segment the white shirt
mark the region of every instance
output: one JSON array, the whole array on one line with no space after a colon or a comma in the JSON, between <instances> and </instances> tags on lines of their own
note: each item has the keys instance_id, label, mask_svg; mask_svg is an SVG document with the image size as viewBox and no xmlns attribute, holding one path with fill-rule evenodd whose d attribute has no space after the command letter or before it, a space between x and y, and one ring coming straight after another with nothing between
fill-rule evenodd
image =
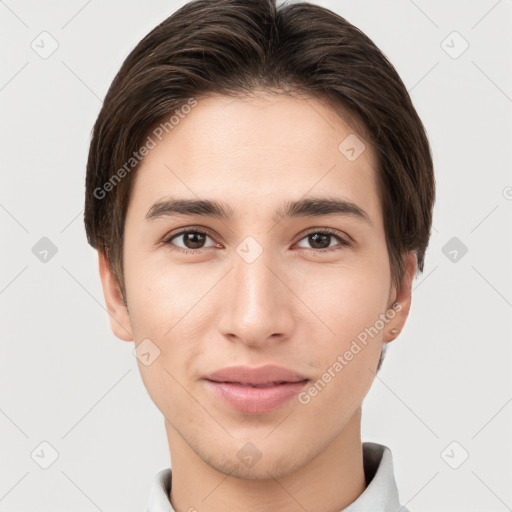
<instances>
[{"instance_id":1,"label":"white shirt","mask_svg":"<svg viewBox=\"0 0 512 512\"><path fill-rule=\"evenodd\" d=\"M381 444L370 442L363 442L363 463L366 479L369 483L361 495L352 503L339 512L410 512L407 508L401 507L393 469L392 454L389 448ZM174 512L169 499L172 473L170 467L160 471L155 478L151 489L148 508L145 512Z\"/></svg>"}]
</instances>

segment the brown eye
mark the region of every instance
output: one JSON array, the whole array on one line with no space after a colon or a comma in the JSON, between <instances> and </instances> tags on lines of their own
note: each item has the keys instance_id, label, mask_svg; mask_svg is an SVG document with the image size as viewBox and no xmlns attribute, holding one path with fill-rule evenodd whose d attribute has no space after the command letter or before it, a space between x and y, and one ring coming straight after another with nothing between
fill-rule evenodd
<instances>
[{"instance_id":1,"label":"brown eye","mask_svg":"<svg viewBox=\"0 0 512 512\"><path fill-rule=\"evenodd\" d=\"M316 251L325 252L332 247L341 246L346 246L350 245L349 241L345 239L340 236L329 231L322 231L319 230L308 233L299 243L299 247L301 241L306 240L310 247L305 247ZM338 242L333 244L333 241Z\"/></svg>"},{"instance_id":2,"label":"brown eye","mask_svg":"<svg viewBox=\"0 0 512 512\"><path fill-rule=\"evenodd\" d=\"M332 235L323 233L316 233L308 236L309 241L314 249L322 249L330 247L330 243L334 237Z\"/></svg>"},{"instance_id":3,"label":"brown eye","mask_svg":"<svg viewBox=\"0 0 512 512\"><path fill-rule=\"evenodd\" d=\"M166 244L175 246L177 250L184 252L195 252L202 249L217 245L214 243L209 246L205 246L206 239L211 238L206 232L198 230L185 230L174 234L163 242ZM175 240L181 240L179 243L175 243Z\"/></svg>"}]
</instances>

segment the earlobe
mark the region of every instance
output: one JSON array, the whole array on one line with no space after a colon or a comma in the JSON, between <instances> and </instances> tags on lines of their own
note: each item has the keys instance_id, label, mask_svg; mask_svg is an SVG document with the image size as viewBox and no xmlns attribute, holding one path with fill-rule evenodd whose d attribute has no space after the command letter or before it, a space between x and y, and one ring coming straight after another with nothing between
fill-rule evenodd
<instances>
[{"instance_id":1,"label":"earlobe","mask_svg":"<svg viewBox=\"0 0 512 512\"><path fill-rule=\"evenodd\" d=\"M108 262L106 255L103 251L97 249L99 262L99 271L102 284L103 292L110 323L112 331L117 338L126 341L133 341L133 335L132 328L128 312L127 307L124 303L122 295L116 280Z\"/></svg>"},{"instance_id":2,"label":"earlobe","mask_svg":"<svg viewBox=\"0 0 512 512\"><path fill-rule=\"evenodd\" d=\"M397 290L395 299L392 303L391 307L395 312L394 317L388 322L384 336L383 342L386 343L393 341L399 334L402 330L404 326L410 310L412 295L412 286L417 270L417 258L415 252L409 252L405 258L405 268L402 286Z\"/></svg>"}]
</instances>

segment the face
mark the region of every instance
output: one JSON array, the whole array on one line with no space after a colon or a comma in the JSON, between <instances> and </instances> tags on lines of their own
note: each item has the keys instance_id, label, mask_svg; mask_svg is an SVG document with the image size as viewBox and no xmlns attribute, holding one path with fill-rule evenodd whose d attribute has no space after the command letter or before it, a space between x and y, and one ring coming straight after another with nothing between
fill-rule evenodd
<instances>
[{"instance_id":1,"label":"face","mask_svg":"<svg viewBox=\"0 0 512 512\"><path fill-rule=\"evenodd\" d=\"M355 131L321 102L278 95L236 99L213 95L200 101L146 156L136 174L126 218L124 248L124 272L128 310L123 306L104 258L100 254L100 270L113 331L119 338L133 341L151 355L138 365L146 388L165 419L170 444L185 445L210 466L225 473L256 479L284 475L307 464L341 437L356 416L373 379L383 343L392 340L391 329L400 330L407 316L415 258L409 257L404 289L393 289L376 176L377 163L371 147L354 146ZM268 364L277 365L295 371L309 380L299 392L267 411L241 410L220 398L205 377L217 370L236 365L259 367ZM184 202L177 213L166 200L216 201L225 211L225 216L213 215L207 207L188 211ZM251 467L240 463L244 450L253 450L263 457ZM395 299L402 303L399 309L390 308ZM292 211L286 208L292 203L303 201Z\"/></svg>"}]
</instances>

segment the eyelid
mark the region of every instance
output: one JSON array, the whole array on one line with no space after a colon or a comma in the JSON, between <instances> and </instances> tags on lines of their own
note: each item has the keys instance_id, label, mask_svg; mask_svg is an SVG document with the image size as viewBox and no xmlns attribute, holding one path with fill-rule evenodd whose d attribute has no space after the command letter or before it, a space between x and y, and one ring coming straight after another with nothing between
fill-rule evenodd
<instances>
[{"instance_id":1,"label":"eyelid","mask_svg":"<svg viewBox=\"0 0 512 512\"><path fill-rule=\"evenodd\" d=\"M323 233L332 235L339 238L343 242L347 244L351 244L355 241L347 234L331 228L323 227L317 227L315 228L311 228L301 235L301 237L296 241L300 241L307 236L311 234L318 233Z\"/></svg>"},{"instance_id":2,"label":"eyelid","mask_svg":"<svg viewBox=\"0 0 512 512\"><path fill-rule=\"evenodd\" d=\"M205 227L197 225L193 225L191 226L187 226L182 228L178 228L170 232L165 235L164 239L168 239L181 234L189 232L203 232L208 235L212 237L216 236L212 231Z\"/></svg>"}]
</instances>

